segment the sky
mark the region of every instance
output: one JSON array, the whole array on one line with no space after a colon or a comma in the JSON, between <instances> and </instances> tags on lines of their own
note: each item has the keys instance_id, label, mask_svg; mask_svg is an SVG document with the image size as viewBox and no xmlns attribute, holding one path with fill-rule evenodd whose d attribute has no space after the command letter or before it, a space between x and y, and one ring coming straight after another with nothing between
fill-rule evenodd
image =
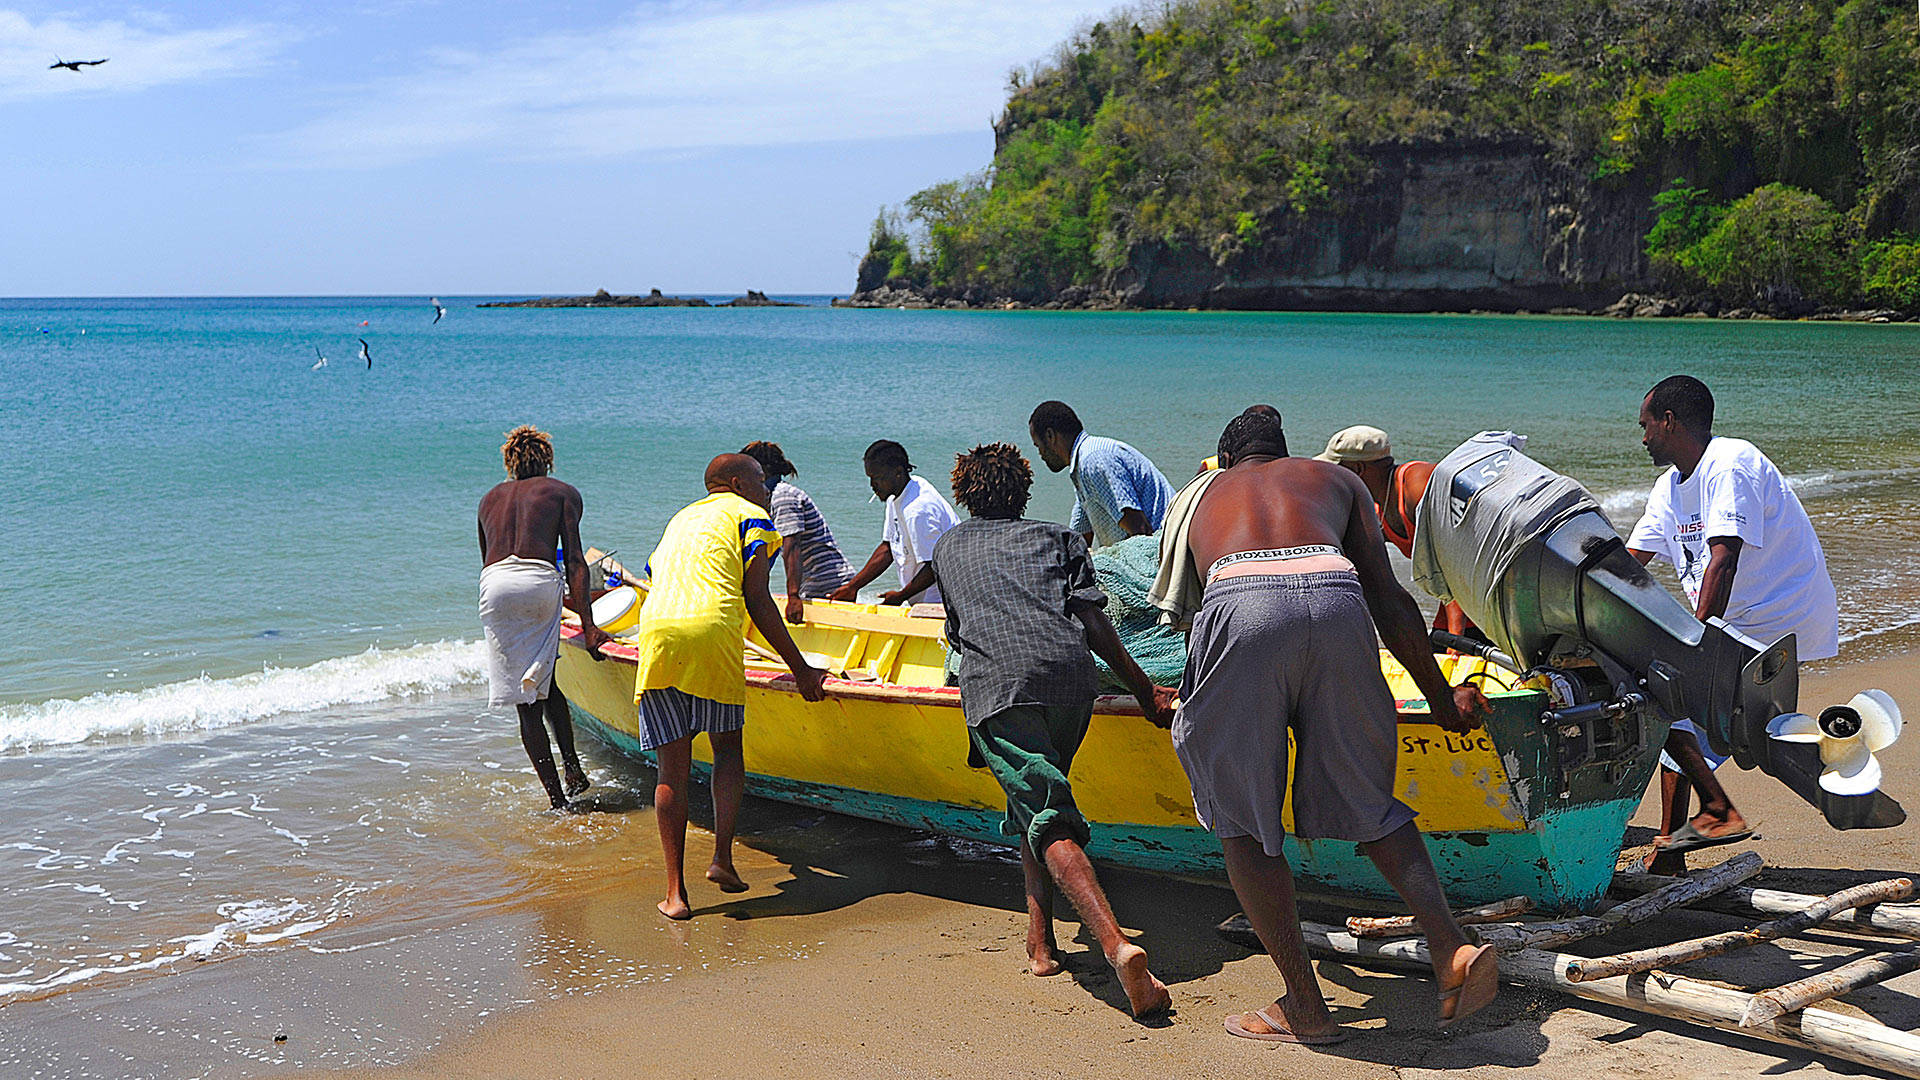
<instances>
[{"instance_id":1,"label":"sky","mask_svg":"<svg viewBox=\"0 0 1920 1080\"><path fill-rule=\"evenodd\" d=\"M847 293L877 209L987 165L1009 71L1045 57L1076 28L1114 7L1111 0L819 0L516 3L487 0L339 0L329 3L0 6L0 296L483 294L668 291L686 293ZM48 69L55 59L109 61L77 72Z\"/></svg>"}]
</instances>

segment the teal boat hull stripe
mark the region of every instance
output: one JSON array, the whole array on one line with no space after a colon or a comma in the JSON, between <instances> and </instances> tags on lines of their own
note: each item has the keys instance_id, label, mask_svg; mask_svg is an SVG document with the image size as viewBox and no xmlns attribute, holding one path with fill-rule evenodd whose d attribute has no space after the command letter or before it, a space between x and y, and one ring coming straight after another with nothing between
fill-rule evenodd
<instances>
[{"instance_id":1,"label":"teal boat hull stripe","mask_svg":"<svg viewBox=\"0 0 1920 1080\"><path fill-rule=\"evenodd\" d=\"M1435 832L1424 834L1435 865L1455 904L1481 904L1524 894L1542 908L1590 909L1604 894L1614 874L1615 854L1637 799L1621 799L1542 813L1529 830L1510 832ZM1001 812L749 773L747 787L756 796L931 832L1010 846L1010 838L1001 832ZM1212 834L1200 828L1093 823L1088 855L1106 863L1156 872L1225 878L1220 846ZM1311 890L1392 898L1394 892L1354 842L1287 838L1286 852L1295 874ZM576 706L571 707L576 723L619 752L651 763L654 755L642 749L636 737L602 723Z\"/></svg>"}]
</instances>

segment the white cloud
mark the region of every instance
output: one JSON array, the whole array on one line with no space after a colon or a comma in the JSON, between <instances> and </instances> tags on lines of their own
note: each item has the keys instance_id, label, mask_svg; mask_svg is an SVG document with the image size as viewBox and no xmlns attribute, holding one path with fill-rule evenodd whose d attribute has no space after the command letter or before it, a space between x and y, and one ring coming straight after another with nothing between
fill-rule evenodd
<instances>
[{"instance_id":1,"label":"white cloud","mask_svg":"<svg viewBox=\"0 0 1920 1080\"><path fill-rule=\"evenodd\" d=\"M285 38L261 26L238 24L202 29L176 29L161 23L137 24L119 20L83 21L53 16L37 23L18 11L0 10L0 103L63 94L96 94L132 92L166 84L201 81L260 70L287 43ZM106 64L75 71L48 69L56 57L68 60L109 60Z\"/></svg>"},{"instance_id":2,"label":"white cloud","mask_svg":"<svg viewBox=\"0 0 1920 1080\"><path fill-rule=\"evenodd\" d=\"M468 150L504 158L600 156L718 146L811 142L980 130L1003 104L1006 71L1044 55L1086 17L1107 9L1097 0L802 0L775 6L742 7L705 0L685 0L659 8L636 10L601 30L555 33L484 51L441 51L415 72L359 87L348 105L275 139L276 155L303 163L382 164Z\"/></svg>"}]
</instances>

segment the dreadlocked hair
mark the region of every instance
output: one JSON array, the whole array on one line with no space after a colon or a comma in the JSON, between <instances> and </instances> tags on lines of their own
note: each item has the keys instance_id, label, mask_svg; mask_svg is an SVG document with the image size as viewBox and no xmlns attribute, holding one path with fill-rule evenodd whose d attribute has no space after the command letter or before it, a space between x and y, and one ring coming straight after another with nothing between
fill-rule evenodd
<instances>
[{"instance_id":1,"label":"dreadlocked hair","mask_svg":"<svg viewBox=\"0 0 1920 1080\"><path fill-rule=\"evenodd\" d=\"M797 468L785 456L779 444L770 441L758 440L748 444L742 449L741 453L753 458L761 465L766 480L771 483L785 477L797 475Z\"/></svg>"},{"instance_id":2,"label":"dreadlocked hair","mask_svg":"<svg viewBox=\"0 0 1920 1080\"><path fill-rule=\"evenodd\" d=\"M553 450L550 436L530 425L522 425L505 434L506 441L501 448L505 467L510 477L516 480L548 475L553 468Z\"/></svg>"},{"instance_id":3,"label":"dreadlocked hair","mask_svg":"<svg viewBox=\"0 0 1920 1080\"><path fill-rule=\"evenodd\" d=\"M1020 517L1029 502L1033 473L1029 463L1016 447L1006 442L979 445L957 456L951 479L954 496L973 516L994 519L1010 519Z\"/></svg>"}]
</instances>

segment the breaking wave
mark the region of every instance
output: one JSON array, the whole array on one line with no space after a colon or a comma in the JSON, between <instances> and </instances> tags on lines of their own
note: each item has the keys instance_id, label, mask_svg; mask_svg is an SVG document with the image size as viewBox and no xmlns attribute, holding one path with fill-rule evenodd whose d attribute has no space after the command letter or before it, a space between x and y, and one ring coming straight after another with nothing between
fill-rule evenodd
<instances>
[{"instance_id":1,"label":"breaking wave","mask_svg":"<svg viewBox=\"0 0 1920 1080\"><path fill-rule=\"evenodd\" d=\"M104 737L142 736L216 729L279 715L444 691L485 679L485 650L479 642L444 641L394 649L369 648L365 652L296 668L272 668L231 678L202 677L136 691L100 692L76 699L59 699L35 704L0 706L0 753L38 746L71 744Z\"/></svg>"},{"instance_id":2,"label":"breaking wave","mask_svg":"<svg viewBox=\"0 0 1920 1080\"><path fill-rule=\"evenodd\" d=\"M1920 469L1908 468L1871 470L1828 470L1814 473L1786 476L1787 483L1803 501L1850 493L1883 485L1912 480L1920 476ZM1594 494L1604 513L1623 532L1631 528L1645 508L1648 492L1652 485L1650 481L1646 486Z\"/></svg>"}]
</instances>

